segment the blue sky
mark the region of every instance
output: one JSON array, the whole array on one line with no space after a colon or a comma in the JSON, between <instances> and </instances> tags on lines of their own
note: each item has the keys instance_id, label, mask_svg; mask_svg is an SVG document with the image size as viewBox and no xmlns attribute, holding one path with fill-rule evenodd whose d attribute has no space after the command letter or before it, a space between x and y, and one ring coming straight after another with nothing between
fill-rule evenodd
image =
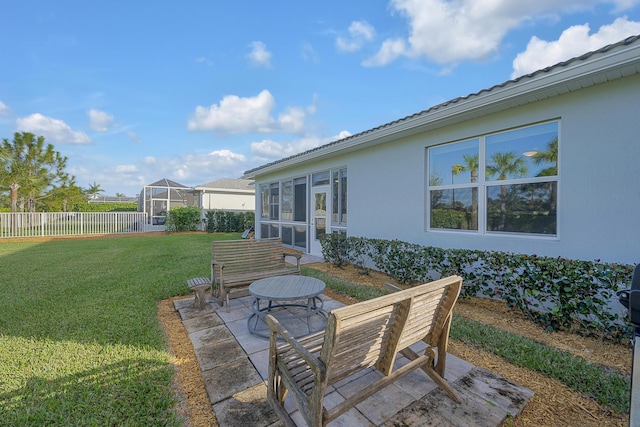
<instances>
[{"instance_id":1,"label":"blue sky","mask_svg":"<svg viewBox=\"0 0 640 427\"><path fill-rule=\"evenodd\" d=\"M239 178L246 170L398 119L462 95L467 95L640 33L640 0L548 0L526 1L502 0L364 0L308 2L296 1L125 1L5 0L2 5L0 87L0 137L12 140L14 132L28 131L42 136L68 159L68 170L81 188L98 183L107 195L135 196L143 186L165 177L190 186L225 178Z\"/></svg>"}]
</instances>

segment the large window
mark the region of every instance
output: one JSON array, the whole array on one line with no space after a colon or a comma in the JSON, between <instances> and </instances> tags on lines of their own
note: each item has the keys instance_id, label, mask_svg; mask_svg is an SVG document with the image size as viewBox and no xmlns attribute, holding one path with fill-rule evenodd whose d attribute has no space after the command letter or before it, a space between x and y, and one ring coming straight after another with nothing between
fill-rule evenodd
<instances>
[{"instance_id":1,"label":"large window","mask_svg":"<svg viewBox=\"0 0 640 427\"><path fill-rule=\"evenodd\" d=\"M260 237L281 237L284 245L290 246L301 249L307 249L309 224L312 221L319 228L326 229L326 223L316 215L313 220L309 217L321 210L326 219L327 213L331 213L331 232L337 232L346 233L347 219L347 168L342 168L313 173L305 176L285 179L275 182L259 184L260 218L259 223ZM318 200L308 200L309 194L309 187L317 187L324 191L322 200L324 208L318 210L316 204Z\"/></svg>"},{"instance_id":2,"label":"large window","mask_svg":"<svg viewBox=\"0 0 640 427\"><path fill-rule=\"evenodd\" d=\"M554 121L429 148L427 153L428 161L428 228L435 229L466 230L479 233L518 233L557 236L558 152L558 122Z\"/></svg>"},{"instance_id":3,"label":"large window","mask_svg":"<svg viewBox=\"0 0 640 427\"><path fill-rule=\"evenodd\" d=\"M347 169L333 170L333 178L332 182L333 186L332 191L332 225L346 225L347 221Z\"/></svg>"},{"instance_id":4,"label":"large window","mask_svg":"<svg viewBox=\"0 0 640 427\"><path fill-rule=\"evenodd\" d=\"M301 177L260 185L260 220L260 237L281 237L284 245L302 248L306 248L307 195L307 177ZM296 222L305 224L302 228L291 224Z\"/></svg>"}]
</instances>

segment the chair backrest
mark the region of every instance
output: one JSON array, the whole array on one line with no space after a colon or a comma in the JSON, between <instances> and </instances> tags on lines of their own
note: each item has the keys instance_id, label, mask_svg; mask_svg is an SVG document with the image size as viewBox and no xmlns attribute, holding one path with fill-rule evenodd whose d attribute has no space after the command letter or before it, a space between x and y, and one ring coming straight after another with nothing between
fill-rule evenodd
<instances>
[{"instance_id":1,"label":"chair backrest","mask_svg":"<svg viewBox=\"0 0 640 427\"><path fill-rule=\"evenodd\" d=\"M267 238L263 239L253 239L231 240L214 241L212 245L212 257L214 261L224 262L225 265L224 270L229 273L246 271L249 268L254 271L265 269L273 269L276 267L285 265L281 240L280 238Z\"/></svg>"},{"instance_id":2,"label":"chair backrest","mask_svg":"<svg viewBox=\"0 0 640 427\"><path fill-rule=\"evenodd\" d=\"M328 366L327 385L333 384L367 367L374 366L385 375L391 374L397 352L421 340L432 346L437 345L440 339L448 339L448 320L460 292L462 279L456 275L377 298L333 310L328 317L323 347L319 358Z\"/></svg>"}]
</instances>

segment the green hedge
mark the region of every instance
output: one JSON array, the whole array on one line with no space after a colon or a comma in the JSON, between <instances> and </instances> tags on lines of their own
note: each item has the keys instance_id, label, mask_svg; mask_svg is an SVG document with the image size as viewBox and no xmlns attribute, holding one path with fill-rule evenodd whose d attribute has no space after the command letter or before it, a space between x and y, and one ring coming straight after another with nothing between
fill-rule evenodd
<instances>
[{"instance_id":1,"label":"green hedge","mask_svg":"<svg viewBox=\"0 0 640 427\"><path fill-rule=\"evenodd\" d=\"M195 231L199 229L201 220L201 211L200 207L190 206L180 207L171 209L165 216L165 230L168 232L172 232Z\"/></svg>"},{"instance_id":2,"label":"green hedge","mask_svg":"<svg viewBox=\"0 0 640 427\"><path fill-rule=\"evenodd\" d=\"M453 274L463 277L462 297L482 296L501 299L511 307L516 307L532 320L542 324L550 331L563 330L617 340L631 337L632 329L627 319L623 319L608 306L613 300L617 304L616 291L629 286L634 266L630 265L578 260L501 252L428 247L395 240L371 239L329 234L320 239L325 260L339 266L347 262L365 269L372 264L375 269L388 274L400 283L409 284L423 283Z\"/></svg>"},{"instance_id":3,"label":"green hedge","mask_svg":"<svg viewBox=\"0 0 640 427\"><path fill-rule=\"evenodd\" d=\"M136 212L138 208L137 203L127 203L123 202L113 203L93 203L83 202L81 203L75 203L72 208L73 213L74 212Z\"/></svg>"},{"instance_id":4,"label":"green hedge","mask_svg":"<svg viewBox=\"0 0 640 427\"><path fill-rule=\"evenodd\" d=\"M210 233L217 232L241 232L249 228L254 226L255 220L255 214L253 211L241 212L232 212L223 210L215 209L206 212L206 231Z\"/></svg>"}]
</instances>

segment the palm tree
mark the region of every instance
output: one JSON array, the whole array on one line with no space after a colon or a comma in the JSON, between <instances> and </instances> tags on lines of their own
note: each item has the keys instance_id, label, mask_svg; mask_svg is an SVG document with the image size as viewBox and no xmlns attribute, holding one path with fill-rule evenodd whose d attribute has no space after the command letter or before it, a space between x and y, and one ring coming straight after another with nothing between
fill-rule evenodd
<instances>
[{"instance_id":1,"label":"palm tree","mask_svg":"<svg viewBox=\"0 0 640 427\"><path fill-rule=\"evenodd\" d=\"M487 180L496 175L500 181L505 180L509 177L521 177L527 174L527 170L525 162L521 157L512 151L504 153L500 152L492 154L490 163L486 167ZM503 230L506 222L506 211L507 189L505 185L502 185L500 191L500 219L499 230Z\"/></svg>"},{"instance_id":2,"label":"palm tree","mask_svg":"<svg viewBox=\"0 0 640 427\"><path fill-rule=\"evenodd\" d=\"M554 164L550 166L540 171L537 175L538 177L545 176L558 176L558 137L554 136L548 144L545 151L538 152L533 156L533 160L536 165L547 163ZM556 186L551 183L550 196L550 210L555 213L557 200L557 191Z\"/></svg>"},{"instance_id":3,"label":"palm tree","mask_svg":"<svg viewBox=\"0 0 640 427\"><path fill-rule=\"evenodd\" d=\"M94 181L93 185L89 185L89 186L86 190L86 194L90 195L92 199L96 199L97 198L99 194L104 192L105 191L100 188L100 184L98 184Z\"/></svg>"},{"instance_id":4,"label":"palm tree","mask_svg":"<svg viewBox=\"0 0 640 427\"><path fill-rule=\"evenodd\" d=\"M541 170L537 175L538 177L543 176L553 176L557 175L558 171L558 138L556 135L547 145L546 151L542 151L538 152L533 156L533 160L536 165L547 163L551 163L554 165Z\"/></svg>"},{"instance_id":5,"label":"palm tree","mask_svg":"<svg viewBox=\"0 0 640 427\"><path fill-rule=\"evenodd\" d=\"M464 165L456 164L452 166L452 174L455 175L468 171L470 172L470 182L473 183L477 182L478 174L479 156L478 154L472 155L466 154L463 155ZM472 189L472 209L470 229L473 230L478 230L478 219L477 208L478 210L477 190Z\"/></svg>"}]
</instances>

